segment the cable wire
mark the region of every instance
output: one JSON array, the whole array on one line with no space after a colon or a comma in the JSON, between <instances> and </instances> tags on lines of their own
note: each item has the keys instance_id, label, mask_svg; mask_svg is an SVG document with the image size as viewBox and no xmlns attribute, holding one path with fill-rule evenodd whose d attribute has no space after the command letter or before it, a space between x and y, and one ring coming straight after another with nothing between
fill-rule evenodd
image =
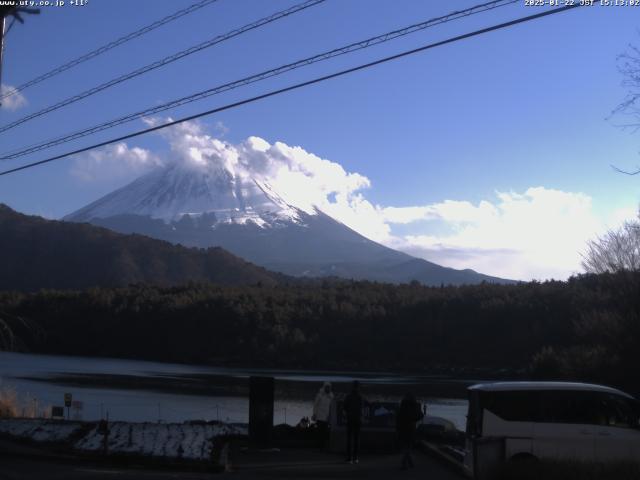
<instances>
[{"instance_id":1,"label":"cable wire","mask_svg":"<svg viewBox=\"0 0 640 480\"><path fill-rule=\"evenodd\" d=\"M61 159L97 148L129 139L176 125L182 123L251 103L328 80L339 77L398 59L441 46L526 22L581 7L580 3L575 3L524 17L453 37L400 53L323 76L275 90L216 108L178 119L105 141L25 165L0 172L0 176L6 175Z\"/></svg>"},{"instance_id":2,"label":"cable wire","mask_svg":"<svg viewBox=\"0 0 640 480\"><path fill-rule=\"evenodd\" d=\"M181 51L125 74L61 101L57 103L0 127L0 133L7 131L31 120L76 102L119 84L151 71L162 67L200 51L248 32L319 4L327 0L307 0L299 4L233 30Z\"/></svg>"},{"instance_id":3,"label":"cable wire","mask_svg":"<svg viewBox=\"0 0 640 480\"><path fill-rule=\"evenodd\" d=\"M117 39L70 61L18 86L13 91L0 94L0 100L5 98L55 76L78 65L145 34L159 27L202 8L219 0L202 0L142 28Z\"/></svg>"},{"instance_id":4,"label":"cable wire","mask_svg":"<svg viewBox=\"0 0 640 480\"><path fill-rule=\"evenodd\" d=\"M106 130L134 120L146 117L218 94L280 75L289 71L386 42L431 27L472 15L519 2L521 0L496 0L431 19L360 41L287 64L238 80L217 86L209 89L140 111L60 137L16 150L0 154L0 160L6 160L18 158L28 154L46 149Z\"/></svg>"}]
</instances>

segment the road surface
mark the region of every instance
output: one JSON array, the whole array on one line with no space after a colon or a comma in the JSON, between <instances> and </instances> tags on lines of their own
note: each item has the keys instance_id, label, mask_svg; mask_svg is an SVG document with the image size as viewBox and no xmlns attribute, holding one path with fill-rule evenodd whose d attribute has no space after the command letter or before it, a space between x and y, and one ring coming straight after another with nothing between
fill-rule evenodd
<instances>
[{"instance_id":1,"label":"road surface","mask_svg":"<svg viewBox=\"0 0 640 480\"><path fill-rule=\"evenodd\" d=\"M258 479L299 479L312 478L316 480L331 479L395 479L461 480L463 477L447 466L432 458L419 452L414 455L416 469L407 471L400 471L400 455L363 456L359 464L353 466L336 458L325 455L299 455L274 452L261 457L254 455L241 456L231 472L220 474L222 478L233 480ZM67 480L92 479L137 480L166 480L170 479L191 480L211 479L217 474L193 472L183 472L125 468L73 463L2 456L0 460L0 480L29 480L34 479Z\"/></svg>"}]
</instances>

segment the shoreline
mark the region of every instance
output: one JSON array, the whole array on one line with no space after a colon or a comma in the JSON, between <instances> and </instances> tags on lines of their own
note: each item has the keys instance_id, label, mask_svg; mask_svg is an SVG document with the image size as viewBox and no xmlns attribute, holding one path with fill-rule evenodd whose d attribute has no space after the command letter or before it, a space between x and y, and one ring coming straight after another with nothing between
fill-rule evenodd
<instances>
[{"instance_id":1,"label":"shoreline","mask_svg":"<svg viewBox=\"0 0 640 480\"><path fill-rule=\"evenodd\" d=\"M219 359L197 363L187 361L183 362L173 359L165 359L141 357L105 356L96 356L68 353L2 351L0 354L21 355L37 357L52 357L58 359L65 359L75 362L85 360L96 362L137 363L141 365L147 364L156 366L161 365L175 369L182 370L186 367L195 370L206 370L205 374L217 375L252 374L259 376L275 376L286 375L312 377L351 377L361 380L390 376L399 378L452 381L476 382L526 379L526 371L498 367L492 368L483 368L468 366L457 366L433 365L427 368L417 368L409 369L401 367L379 368L375 370L366 370L356 366L348 367L339 363L334 366L327 366L320 368L311 368L296 364L282 364L259 367L249 364L231 360Z\"/></svg>"},{"instance_id":2,"label":"shoreline","mask_svg":"<svg viewBox=\"0 0 640 480\"><path fill-rule=\"evenodd\" d=\"M198 396L249 397L249 378L217 374L188 374L180 375L172 374L150 375L83 373L68 373L49 376L16 376L11 378L28 381L84 388L135 390ZM469 380L442 380L407 382L393 382L391 379L385 383L361 381L364 392L370 395L388 397L401 397L409 391L420 397L467 400L467 387L478 382ZM277 379L275 383L275 397L282 400L307 400L314 397L323 380ZM351 380L338 381L332 380L335 394L347 394L350 388Z\"/></svg>"}]
</instances>

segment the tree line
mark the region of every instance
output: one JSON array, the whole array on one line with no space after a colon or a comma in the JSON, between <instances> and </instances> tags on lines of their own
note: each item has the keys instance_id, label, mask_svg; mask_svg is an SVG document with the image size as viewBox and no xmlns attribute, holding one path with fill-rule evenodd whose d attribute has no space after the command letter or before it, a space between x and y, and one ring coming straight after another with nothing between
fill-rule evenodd
<instances>
[{"instance_id":1,"label":"tree line","mask_svg":"<svg viewBox=\"0 0 640 480\"><path fill-rule=\"evenodd\" d=\"M260 367L385 370L407 371L462 376L499 376L596 381L637 391L640 377L640 273L620 272L576 276L566 281L531 282L513 285L482 284L473 286L427 287L417 283L394 285L369 282L327 281L315 284L224 286L202 283L168 287L140 284L122 288L95 288L77 291L0 292L0 315L20 340L19 349L41 353L122 357L177 362Z\"/></svg>"}]
</instances>

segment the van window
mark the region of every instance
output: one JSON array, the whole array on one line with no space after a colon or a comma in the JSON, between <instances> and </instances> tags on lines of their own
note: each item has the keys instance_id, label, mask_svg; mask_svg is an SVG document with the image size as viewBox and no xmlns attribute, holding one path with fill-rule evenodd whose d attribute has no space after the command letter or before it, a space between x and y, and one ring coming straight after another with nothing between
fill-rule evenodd
<instances>
[{"instance_id":1,"label":"van window","mask_svg":"<svg viewBox=\"0 0 640 480\"><path fill-rule=\"evenodd\" d=\"M640 428L639 422L640 410L639 404L619 395L603 392L580 390L524 390L519 391L491 391L479 392L470 396L470 404L467 433L481 435L482 409L486 409L506 421L602 425L626 428Z\"/></svg>"},{"instance_id":2,"label":"van window","mask_svg":"<svg viewBox=\"0 0 640 480\"><path fill-rule=\"evenodd\" d=\"M584 391L556 390L558 391L545 391L541 392L540 401L540 412L539 421L545 423L597 424L599 424L600 410L597 399L594 392Z\"/></svg>"},{"instance_id":3,"label":"van window","mask_svg":"<svg viewBox=\"0 0 640 480\"><path fill-rule=\"evenodd\" d=\"M483 397L483 407L504 420L511 421L519 421L526 422L535 421L538 415L538 403L539 391L496 391L494 392L488 392Z\"/></svg>"},{"instance_id":4,"label":"van window","mask_svg":"<svg viewBox=\"0 0 640 480\"><path fill-rule=\"evenodd\" d=\"M598 421L598 425L611 426L625 428L634 428L637 424L637 414L633 405L625 398L612 394L601 393L597 397L599 414Z\"/></svg>"}]
</instances>

